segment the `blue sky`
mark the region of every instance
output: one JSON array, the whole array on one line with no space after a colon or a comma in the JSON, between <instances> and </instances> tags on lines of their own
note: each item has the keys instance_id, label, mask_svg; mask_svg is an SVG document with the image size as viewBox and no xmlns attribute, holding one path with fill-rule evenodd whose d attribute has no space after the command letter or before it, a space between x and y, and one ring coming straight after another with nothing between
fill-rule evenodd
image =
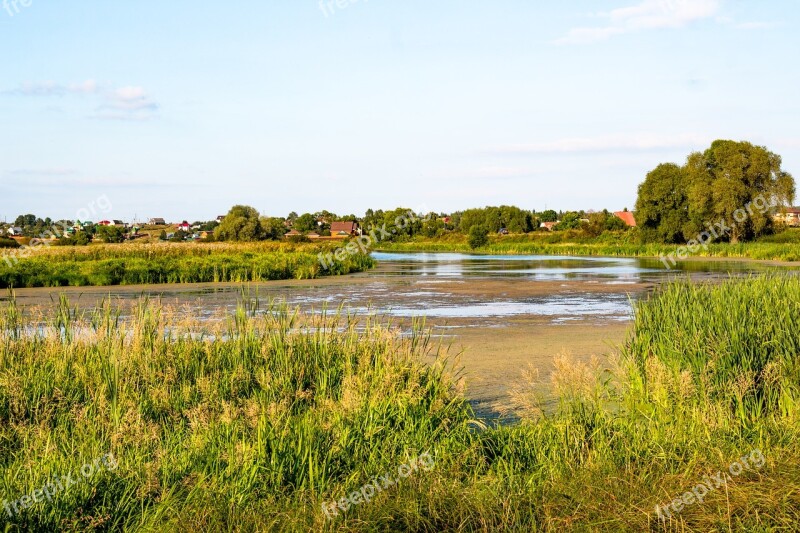
<instances>
[{"instance_id":1,"label":"blue sky","mask_svg":"<svg viewBox=\"0 0 800 533\"><path fill-rule=\"evenodd\" d=\"M706 147L714 138L749 139L783 155L785 168L800 178L800 69L798 65L800 6L797 1L642 0L535 2L528 0L465 1L375 0L274 0L226 2L141 0L134 2L0 0L0 220L24 213L71 218L103 195L111 201L113 218L210 219L238 203L250 204L269 216L326 209L342 214L399 206L444 211L509 203L528 209L617 209L634 206L637 186L649 169L664 161L682 162L689 152Z\"/></svg>"}]
</instances>

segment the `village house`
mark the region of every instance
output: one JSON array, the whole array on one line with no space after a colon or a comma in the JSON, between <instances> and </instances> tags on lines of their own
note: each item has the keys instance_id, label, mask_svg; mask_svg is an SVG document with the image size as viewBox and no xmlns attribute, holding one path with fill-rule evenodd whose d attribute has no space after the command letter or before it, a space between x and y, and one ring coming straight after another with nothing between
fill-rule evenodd
<instances>
[{"instance_id":1,"label":"village house","mask_svg":"<svg viewBox=\"0 0 800 533\"><path fill-rule=\"evenodd\" d=\"M355 236L359 234L358 231L359 228L357 223L349 221L344 221L340 222L331 222L331 237L336 238L345 238Z\"/></svg>"},{"instance_id":2,"label":"village house","mask_svg":"<svg viewBox=\"0 0 800 533\"><path fill-rule=\"evenodd\" d=\"M622 220L629 227L636 227L637 225L635 218L633 213L629 211L622 211L618 212L615 212L614 215Z\"/></svg>"},{"instance_id":3,"label":"village house","mask_svg":"<svg viewBox=\"0 0 800 533\"><path fill-rule=\"evenodd\" d=\"M286 237L286 238L300 236L302 235L302 233L294 229L292 229L292 230L288 232L283 236Z\"/></svg>"},{"instance_id":4,"label":"village house","mask_svg":"<svg viewBox=\"0 0 800 533\"><path fill-rule=\"evenodd\" d=\"M553 231L555 226L560 222L558 221L554 221L556 222L542 222L539 227L549 231Z\"/></svg>"},{"instance_id":5,"label":"village house","mask_svg":"<svg viewBox=\"0 0 800 533\"><path fill-rule=\"evenodd\" d=\"M791 207L782 212L776 213L774 216L774 220L778 222L782 222L788 226L795 227L800 226L800 207Z\"/></svg>"},{"instance_id":6,"label":"village house","mask_svg":"<svg viewBox=\"0 0 800 533\"><path fill-rule=\"evenodd\" d=\"M166 225L165 219L163 218L150 218L148 224L151 225L157 225L161 226Z\"/></svg>"}]
</instances>

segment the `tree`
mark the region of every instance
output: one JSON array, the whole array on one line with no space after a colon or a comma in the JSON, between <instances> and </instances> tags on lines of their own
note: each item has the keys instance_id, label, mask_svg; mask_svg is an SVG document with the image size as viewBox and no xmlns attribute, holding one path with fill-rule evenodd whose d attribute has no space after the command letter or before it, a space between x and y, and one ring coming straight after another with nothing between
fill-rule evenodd
<instances>
[{"instance_id":1,"label":"tree","mask_svg":"<svg viewBox=\"0 0 800 533\"><path fill-rule=\"evenodd\" d=\"M240 205L233 206L220 224L215 233L218 240L227 241L239 241L252 242L264 239L264 230L261 225L258 211L252 207Z\"/></svg>"},{"instance_id":2,"label":"tree","mask_svg":"<svg viewBox=\"0 0 800 533\"><path fill-rule=\"evenodd\" d=\"M577 212L567 212L562 218L561 222L558 223L554 228L555 231L560 231L572 229L576 229L580 228L581 224L581 214Z\"/></svg>"},{"instance_id":3,"label":"tree","mask_svg":"<svg viewBox=\"0 0 800 533\"><path fill-rule=\"evenodd\" d=\"M703 233L711 234L710 228L720 223L728 229L714 236L712 240L746 241L771 232L774 226L772 214L768 206L788 206L794 201L795 187L793 176L781 169L782 158L762 147L746 142L716 140L707 151L692 153L683 167L673 164L662 164L649 173L640 187L636 207L636 217L644 238L666 242L685 242L695 239Z\"/></svg>"},{"instance_id":4,"label":"tree","mask_svg":"<svg viewBox=\"0 0 800 533\"><path fill-rule=\"evenodd\" d=\"M283 219L274 217L261 217L260 221L265 239L276 240L282 239L284 235L286 227Z\"/></svg>"},{"instance_id":5,"label":"tree","mask_svg":"<svg viewBox=\"0 0 800 533\"><path fill-rule=\"evenodd\" d=\"M589 222L583 225L584 231L591 236L599 236L605 231L617 231L626 230L627 226L624 221L607 210L601 212L591 213L587 217Z\"/></svg>"},{"instance_id":6,"label":"tree","mask_svg":"<svg viewBox=\"0 0 800 533\"><path fill-rule=\"evenodd\" d=\"M293 228L300 232L307 232L316 231L318 227L317 219L313 214L305 213L295 219L293 226Z\"/></svg>"},{"instance_id":7,"label":"tree","mask_svg":"<svg viewBox=\"0 0 800 533\"><path fill-rule=\"evenodd\" d=\"M473 225L469 230L468 239L468 243L471 249L475 249L484 246L488 243L488 231L486 227L481 225Z\"/></svg>"},{"instance_id":8,"label":"tree","mask_svg":"<svg viewBox=\"0 0 800 533\"><path fill-rule=\"evenodd\" d=\"M543 222L554 222L558 221L558 214L553 210L546 210L539 215L539 219Z\"/></svg>"},{"instance_id":9,"label":"tree","mask_svg":"<svg viewBox=\"0 0 800 533\"><path fill-rule=\"evenodd\" d=\"M790 205L795 198L795 185L792 176L781 168L782 161L780 156L769 151L765 147L755 146L748 142L738 142L726 140L716 140L706 152L690 154L686 165L689 220L684 229L684 236L688 239L707 229L708 225L723 220L730 223L730 242L749 240L772 231L773 225L772 213L765 209L747 209L745 217L737 216L737 212L760 200L778 206Z\"/></svg>"},{"instance_id":10,"label":"tree","mask_svg":"<svg viewBox=\"0 0 800 533\"><path fill-rule=\"evenodd\" d=\"M187 234L187 233L182 230L179 230L174 233L173 237L169 239L169 242L184 242L186 238Z\"/></svg>"},{"instance_id":11,"label":"tree","mask_svg":"<svg viewBox=\"0 0 800 533\"><path fill-rule=\"evenodd\" d=\"M165 230L162 230L159 235L159 240L164 241L168 240L167 239L167 234Z\"/></svg>"},{"instance_id":12,"label":"tree","mask_svg":"<svg viewBox=\"0 0 800 533\"><path fill-rule=\"evenodd\" d=\"M683 238L683 230L689 219L686 172L684 168L672 163L658 165L655 169L648 173L644 182L638 187L638 198L636 204L636 219L644 240L671 243L686 242Z\"/></svg>"},{"instance_id":13,"label":"tree","mask_svg":"<svg viewBox=\"0 0 800 533\"><path fill-rule=\"evenodd\" d=\"M121 227L111 226L102 226L98 227L95 235L99 238L106 243L119 243L123 242L124 238L124 232Z\"/></svg>"}]
</instances>

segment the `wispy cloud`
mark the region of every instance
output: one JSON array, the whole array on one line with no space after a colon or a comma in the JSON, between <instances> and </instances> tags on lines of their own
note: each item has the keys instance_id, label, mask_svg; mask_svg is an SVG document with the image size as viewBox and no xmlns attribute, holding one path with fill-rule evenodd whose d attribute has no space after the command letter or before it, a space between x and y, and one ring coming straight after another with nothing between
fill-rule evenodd
<instances>
[{"instance_id":1,"label":"wispy cloud","mask_svg":"<svg viewBox=\"0 0 800 533\"><path fill-rule=\"evenodd\" d=\"M721 0L645 0L638 4L613 10L599 15L608 22L602 26L573 28L565 35L554 42L558 44L583 44L592 43L608 39L612 36L649 30L671 28L682 28L693 22L714 17L718 14L721 4Z\"/></svg>"},{"instance_id":2,"label":"wispy cloud","mask_svg":"<svg viewBox=\"0 0 800 533\"><path fill-rule=\"evenodd\" d=\"M672 136L645 134L638 135L626 135L604 136L589 138L568 138L547 142L513 145L492 150L496 153L509 154L556 154L624 151L654 151L671 149L696 148L711 143L711 138L693 134L684 134Z\"/></svg>"},{"instance_id":3,"label":"wispy cloud","mask_svg":"<svg viewBox=\"0 0 800 533\"><path fill-rule=\"evenodd\" d=\"M120 88L107 96L107 101L95 113L94 118L118 120L146 120L153 117L159 106L147 93L142 87L129 86Z\"/></svg>"},{"instance_id":4,"label":"wispy cloud","mask_svg":"<svg viewBox=\"0 0 800 533\"><path fill-rule=\"evenodd\" d=\"M63 96L69 94L94 94L98 92L98 86L96 82L90 79L80 83L67 85L54 82L55 81L33 82L26 82L22 84L16 89L10 91L6 91L6 93L30 96Z\"/></svg>"},{"instance_id":5,"label":"wispy cloud","mask_svg":"<svg viewBox=\"0 0 800 533\"><path fill-rule=\"evenodd\" d=\"M76 174L76 170L65 168L41 168L39 169L33 168L27 169L14 169L7 172L11 175L18 176L67 176Z\"/></svg>"},{"instance_id":6,"label":"wispy cloud","mask_svg":"<svg viewBox=\"0 0 800 533\"><path fill-rule=\"evenodd\" d=\"M61 97L69 95L88 95L97 98L98 102L96 108L89 118L120 120L147 120L155 117L159 107L158 103L148 94L144 88L137 86L112 87L102 86L90 79L80 83L72 84L63 84L52 81L38 82L25 82L15 89L4 92L8 94L36 97Z\"/></svg>"}]
</instances>

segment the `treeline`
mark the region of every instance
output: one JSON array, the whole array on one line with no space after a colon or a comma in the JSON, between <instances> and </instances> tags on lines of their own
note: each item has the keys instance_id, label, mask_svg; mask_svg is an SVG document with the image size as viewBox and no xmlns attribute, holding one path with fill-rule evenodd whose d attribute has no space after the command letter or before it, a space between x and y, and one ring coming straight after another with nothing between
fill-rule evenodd
<instances>
[{"instance_id":1,"label":"treeline","mask_svg":"<svg viewBox=\"0 0 800 533\"><path fill-rule=\"evenodd\" d=\"M355 222L364 234L385 229L382 240L399 241L420 237L437 238L449 233L468 235L471 231L486 234L525 234L537 231L583 230L588 235L595 236L607 231L619 231L629 229L622 220L609 211L593 212L578 211L570 212L557 212L553 210L539 212L508 206L478 208L452 213L416 213L411 209L401 207L388 211L368 209L363 217L352 215L340 216L328 211L299 215L292 213L286 218L261 216L257 210L249 206L238 205L233 207L224 218L214 234L218 241L242 241L281 240L290 230L300 233L292 238L299 241L308 235L329 236L332 222ZM555 223L549 227L541 227L546 222Z\"/></svg>"}]
</instances>

